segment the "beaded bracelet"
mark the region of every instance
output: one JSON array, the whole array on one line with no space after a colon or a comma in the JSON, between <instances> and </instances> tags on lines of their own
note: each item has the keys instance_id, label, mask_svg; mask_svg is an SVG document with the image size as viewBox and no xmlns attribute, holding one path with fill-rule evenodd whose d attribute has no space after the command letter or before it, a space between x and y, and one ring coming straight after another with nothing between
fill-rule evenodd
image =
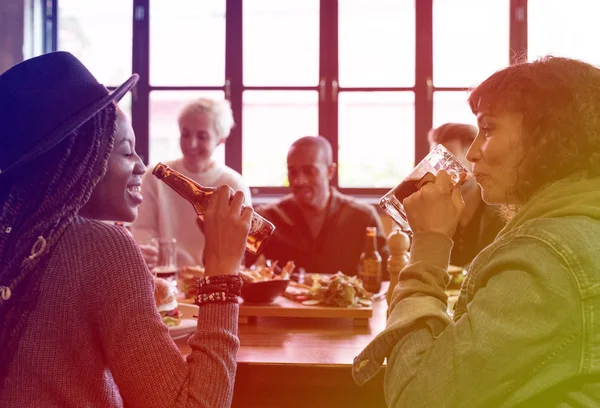
<instances>
[{"instance_id":1,"label":"beaded bracelet","mask_svg":"<svg viewBox=\"0 0 600 408\"><path fill-rule=\"evenodd\" d=\"M195 300L196 305L200 306L207 303L238 303L238 296L226 293L227 292L213 292L211 293L203 293L198 295Z\"/></svg>"},{"instance_id":2,"label":"beaded bracelet","mask_svg":"<svg viewBox=\"0 0 600 408\"><path fill-rule=\"evenodd\" d=\"M219 275L215 276L208 276L198 279L197 284L197 295L195 300L197 305L205 304L210 302L225 303L237 303L243 283L240 277L236 275Z\"/></svg>"},{"instance_id":3,"label":"beaded bracelet","mask_svg":"<svg viewBox=\"0 0 600 408\"><path fill-rule=\"evenodd\" d=\"M242 280L239 275L214 275L212 276L205 276L197 280L197 286L200 287L207 285L216 284L236 282L239 283L241 289Z\"/></svg>"},{"instance_id":4,"label":"beaded bracelet","mask_svg":"<svg viewBox=\"0 0 600 408\"><path fill-rule=\"evenodd\" d=\"M197 286L198 294L202 293L219 292L228 292L239 295L243 284L242 279L237 275L218 275L216 276L207 276L197 280L196 286Z\"/></svg>"}]
</instances>

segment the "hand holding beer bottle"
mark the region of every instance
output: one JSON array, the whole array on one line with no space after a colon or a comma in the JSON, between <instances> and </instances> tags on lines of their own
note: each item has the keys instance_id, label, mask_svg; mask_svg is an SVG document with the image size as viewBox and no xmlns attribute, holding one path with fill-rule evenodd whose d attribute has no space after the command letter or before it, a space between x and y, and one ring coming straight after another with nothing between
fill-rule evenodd
<instances>
[{"instance_id":1,"label":"hand holding beer bottle","mask_svg":"<svg viewBox=\"0 0 600 408\"><path fill-rule=\"evenodd\" d=\"M253 212L251 208L242 206L244 198L242 193L238 191L231 198L231 189L226 186L222 186L216 189L206 209L206 219L204 231L206 239L204 253L205 276L235 274L239 273L239 266L242 260L246 238L251 224L251 219Z\"/></svg>"},{"instance_id":2,"label":"hand holding beer bottle","mask_svg":"<svg viewBox=\"0 0 600 408\"><path fill-rule=\"evenodd\" d=\"M173 169L162 163L158 163L155 167L152 174L168 185L181 196L192 204L200 219L204 221L204 214L210 199L218 188L202 186L194 181ZM254 212L252 216L250 229L246 243L246 250L252 254L258 254L262 249L275 230L275 226L270 222Z\"/></svg>"}]
</instances>

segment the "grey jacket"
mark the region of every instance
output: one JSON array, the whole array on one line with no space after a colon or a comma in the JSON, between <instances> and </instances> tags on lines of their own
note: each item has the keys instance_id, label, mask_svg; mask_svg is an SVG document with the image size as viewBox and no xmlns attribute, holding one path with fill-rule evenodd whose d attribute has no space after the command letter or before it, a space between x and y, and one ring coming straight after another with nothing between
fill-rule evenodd
<instances>
[{"instance_id":1,"label":"grey jacket","mask_svg":"<svg viewBox=\"0 0 600 408\"><path fill-rule=\"evenodd\" d=\"M401 273L392 299L391 310L385 330L375 338L355 360L353 375L359 385L373 377L388 357L384 389L388 407L600 407L600 179L584 180L569 179L557 182L540 190L513 218L499 234L496 240L476 257L463 284L452 321L446 312L445 285L448 281L447 268L452 241L444 235L433 233L415 234L409 264Z\"/></svg>"}]
</instances>

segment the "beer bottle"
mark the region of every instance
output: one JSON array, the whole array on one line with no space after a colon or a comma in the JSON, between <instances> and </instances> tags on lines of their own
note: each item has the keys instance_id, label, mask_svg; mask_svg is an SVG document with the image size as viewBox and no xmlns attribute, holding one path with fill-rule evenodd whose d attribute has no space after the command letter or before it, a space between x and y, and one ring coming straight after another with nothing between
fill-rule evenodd
<instances>
[{"instance_id":1,"label":"beer bottle","mask_svg":"<svg viewBox=\"0 0 600 408\"><path fill-rule=\"evenodd\" d=\"M162 163L158 163L153 170L153 175L160 179L168 185L181 196L192 204L200 220L204 221L204 212L212 194L216 191L216 187L204 187L187 177L166 165ZM255 212L252 217L251 225L246 245L246 250L252 254L258 254L262 249L275 230L275 226L270 222Z\"/></svg>"},{"instance_id":2,"label":"beer bottle","mask_svg":"<svg viewBox=\"0 0 600 408\"><path fill-rule=\"evenodd\" d=\"M374 294L378 293L381 289L382 273L382 262L381 257L377 250L376 231L377 231L376 227L366 227L365 248L364 252L360 255L359 272L359 278L362 280L364 288L368 291Z\"/></svg>"}]
</instances>

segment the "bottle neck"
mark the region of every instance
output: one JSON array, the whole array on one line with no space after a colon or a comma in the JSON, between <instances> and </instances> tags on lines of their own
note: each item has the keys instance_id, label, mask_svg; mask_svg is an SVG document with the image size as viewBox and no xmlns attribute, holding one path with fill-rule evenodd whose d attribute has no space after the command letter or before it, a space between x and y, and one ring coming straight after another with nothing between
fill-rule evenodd
<instances>
[{"instance_id":1,"label":"bottle neck","mask_svg":"<svg viewBox=\"0 0 600 408\"><path fill-rule=\"evenodd\" d=\"M365 238L365 252L369 253L376 252L377 245L376 244L376 236L373 234L367 233L366 237Z\"/></svg>"},{"instance_id":2,"label":"bottle neck","mask_svg":"<svg viewBox=\"0 0 600 408\"><path fill-rule=\"evenodd\" d=\"M181 196L187 200L193 203L212 194L215 190L215 188L202 186L193 180L178 172L164 165L159 169L157 165L153 173L155 175L164 182Z\"/></svg>"}]
</instances>

